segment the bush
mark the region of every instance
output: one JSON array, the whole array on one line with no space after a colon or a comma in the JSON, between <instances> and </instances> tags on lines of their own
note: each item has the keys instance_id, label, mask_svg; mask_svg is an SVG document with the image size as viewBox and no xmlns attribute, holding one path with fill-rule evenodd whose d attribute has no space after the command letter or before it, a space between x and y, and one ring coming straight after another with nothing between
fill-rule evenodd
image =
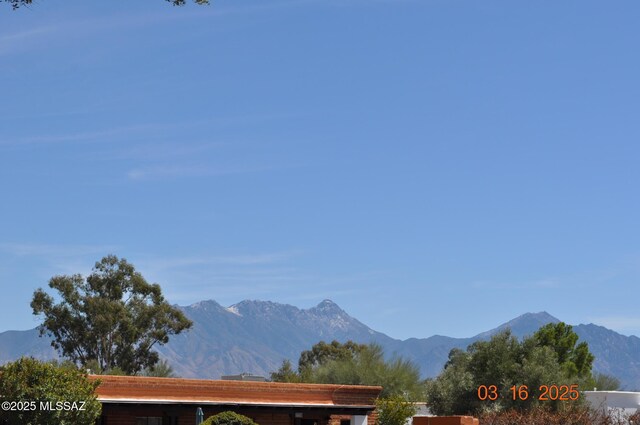
<instances>
[{"instance_id":1,"label":"bush","mask_svg":"<svg viewBox=\"0 0 640 425\"><path fill-rule=\"evenodd\" d=\"M378 413L376 425L404 425L407 421L407 420L415 415L417 411L415 404L410 402L402 395L394 395L383 398L378 398L376 401L376 409Z\"/></svg>"},{"instance_id":2,"label":"bush","mask_svg":"<svg viewBox=\"0 0 640 425\"><path fill-rule=\"evenodd\" d=\"M101 412L101 404L96 400L95 389L100 382L90 382L84 373L79 370L72 364L64 364L60 365L54 362L41 362L33 358L23 358L0 367L0 392L2 402L16 403L16 410L0 409L0 423L27 425L93 425ZM57 410L57 403L62 403L62 410ZM17 403L22 403L20 408Z\"/></svg>"},{"instance_id":3,"label":"bush","mask_svg":"<svg viewBox=\"0 0 640 425\"><path fill-rule=\"evenodd\" d=\"M201 425L258 425L250 418L236 413L231 411L225 411L207 418Z\"/></svg>"},{"instance_id":4,"label":"bush","mask_svg":"<svg viewBox=\"0 0 640 425\"><path fill-rule=\"evenodd\" d=\"M628 417L626 416L606 415L600 411L592 410L582 405L573 407L563 411L553 412L547 408L541 407L537 407L527 412L520 412L513 410L502 412L498 412L486 413L479 416L480 423L484 425L619 425L640 424L640 412Z\"/></svg>"}]
</instances>

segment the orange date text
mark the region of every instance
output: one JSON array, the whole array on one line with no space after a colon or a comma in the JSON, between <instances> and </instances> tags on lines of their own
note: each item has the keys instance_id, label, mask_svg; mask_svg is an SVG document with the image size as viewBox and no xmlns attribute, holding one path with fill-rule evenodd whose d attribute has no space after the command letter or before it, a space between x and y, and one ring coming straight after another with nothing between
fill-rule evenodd
<instances>
[{"instance_id":1,"label":"orange date text","mask_svg":"<svg viewBox=\"0 0 640 425\"><path fill-rule=\"evenodd\" d=\"M567 385L559 385L553 384L551 385L540 385L536 393L532 395L532 392L527 385L513 386L509 388L508 395L513 400L527 401L530 397L535 397L540 401L575 401L579 399L580 395L577 384ZM499 388L495 385L480 385L477 389L477 396L480 401L494 401L502 397Z\"/></svg>"}]
</instances>

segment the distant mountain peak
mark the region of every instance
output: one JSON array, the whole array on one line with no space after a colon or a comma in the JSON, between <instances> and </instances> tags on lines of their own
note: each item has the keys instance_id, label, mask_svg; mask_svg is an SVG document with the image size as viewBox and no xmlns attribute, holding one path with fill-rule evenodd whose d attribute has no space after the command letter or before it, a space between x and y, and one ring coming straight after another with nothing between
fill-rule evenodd
<instances>
[{"instance_id":1,"label":"distant mountain peak","mask_svg":"<svg viewBox=\"0 0 640 425\"><path fill-rule=\"evenodd\" d=\"M271 301L255 300L243 300L226 308L227 311L238 316L251 317L263 316L266 318L270 318L275 316L290 315L295 315L300 312L300 308L290 305Z\"/></svg>"},{"instance_id":2,"label":"distant mountain peak","mask_svg":"<svg viewBox=\"0 0 640 425\"><path fill-rule=\"evenodd\" d=\"M324 313L325 314L334 314L347 315L336 303L329 299L324 299L326 300L321 301L318 305L310 309L311 311Z\"/></svg>"},{"instance_id":3,"label":"distant mountain peak","mask_svg":"<svg viewBox=\"0 0 640 425\"><path fill-rule=\"evenodd\" d=\"M537 331L541 327L550 323L558 323L561 321L544 310L543 312L531 313L525 313L493 329L475 336L474 339L487 339L493 335L506 329L510 329L513 335L519 338L531 335Z\"/></svg>"},{"instance_id":4,"label":"distant mountain peak","mask_svg":"<svg viewBox=\"0 0 640 425\"><path fill-rule=\"evenodd\" d=\"M534 313L529 312L521 315L513 319L509 323L514 322L522 320L537 320L542 322L557 323L561 321L557 318L545 311Z\"/></svg>"},{"instance_id":5,"label":"distant mountain peak","mask_svg":"<svg viewBox=\"0 0 640 425\"><path fill-rule=\"evenodd\" d=\"M190 308L200 310L208 310L224 308L221 305L214 300L202 300L204 301L197 302L189 306Z\"/></svg>"}]
</instances>

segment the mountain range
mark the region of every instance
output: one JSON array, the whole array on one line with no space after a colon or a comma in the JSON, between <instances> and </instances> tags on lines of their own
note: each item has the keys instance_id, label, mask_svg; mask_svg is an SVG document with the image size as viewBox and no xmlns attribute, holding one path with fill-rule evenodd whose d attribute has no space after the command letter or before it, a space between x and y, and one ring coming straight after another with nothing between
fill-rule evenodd
<instances>
[{"instance_id":1,"label":"mountain range","mask_svg":"<svg viewBox=\"0 0 640 425\"><path fill-rule=\"evenodd\" d=\"M310 309L301 309L291 305L265 301L246 300L226 308L211 299L180 308L194 323L192 329L182 334L173 336L168 344L157 349L169 363L177 375L185 377L218 378L222 375L236 374L245 372L266 376L279 367L284 359L289 359L296 365L299 354L321 340L355 341L361 343L379 343L388 355L399 355L418 364L424 377L432 377L440 373L452 347L464 349L475 341L488 339L494 334L508 327L519 338L529 335L545 324L560 321L546 312L527 313L497 327L469 338L454 338L437 335L426 338L395 339L374 330L349 315L331 300L325 300ZM594 370L617 377L625 390L640 390L640 337L625 336L603 327L592 324L581 324L572 327L582 341L586 341L595 357ZM47 338L40 338L36 329L24 331L7 331L0 334L0 364L28 355L44 360L58 357Z\"/></svg>"}]
</instances>

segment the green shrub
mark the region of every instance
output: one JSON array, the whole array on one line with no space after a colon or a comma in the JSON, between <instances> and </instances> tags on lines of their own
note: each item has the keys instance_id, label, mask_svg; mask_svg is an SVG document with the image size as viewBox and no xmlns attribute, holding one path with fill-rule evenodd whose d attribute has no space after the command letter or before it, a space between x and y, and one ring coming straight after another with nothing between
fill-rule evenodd
<instances>
[{"instance_id":1,"label":"green shrub","mask_svg":"<svg viewBox=\"0 0 640 425\"><path fill-rule=\"evenodd\" d=\"M415 415L417 411L415 404L410 402L402 395L394 395L383 398L378 398L375 403L378 414L376 422L376 425L403 425L407 423L407 420Z\"/></svg>"},{"instance_id":2,"label":"green shrub","mask_svg":"<svg viewBox=\"0 0 640 425\"><path fill-rule=\"evenodd\" d=\"M101 412L101 404L96 400L95 389L100 382L90 382L85 374L69 363L58 364L54 362L42 362L32 358L24 357L16 361L5 365L0 368L0 401L4 403L23 403L19 409L0 409L0 423L27 425L93 425ZM59 411L56 403L62 403Z\"/></svg>"},{"instance_id":3,"label":"green shrub","mask_svg":"<svg viewBox=\"0 0 640 425\"><path fill-rule=\"evenodd\" d=\"M537 406L529 411L520 411L512 410L500 412L493 412L481 414L479 417L480 424L493 425L627 425L640 423L640 412L630 416L622 415L607 415L598 410L593 410L585 406L576 405L561 411L555 412L543 406Z\"/></svg>"},{"instance_id":4,"label":"green shrub","mask_svg":"<svg viewBox=\"0 0 640 425\"><path fill-rule=\"evenodd\" d=\"M201 425L258 425L250 418L236 413L231 411L225 411L207 418Z\"/></svg>"}]
</instances>

